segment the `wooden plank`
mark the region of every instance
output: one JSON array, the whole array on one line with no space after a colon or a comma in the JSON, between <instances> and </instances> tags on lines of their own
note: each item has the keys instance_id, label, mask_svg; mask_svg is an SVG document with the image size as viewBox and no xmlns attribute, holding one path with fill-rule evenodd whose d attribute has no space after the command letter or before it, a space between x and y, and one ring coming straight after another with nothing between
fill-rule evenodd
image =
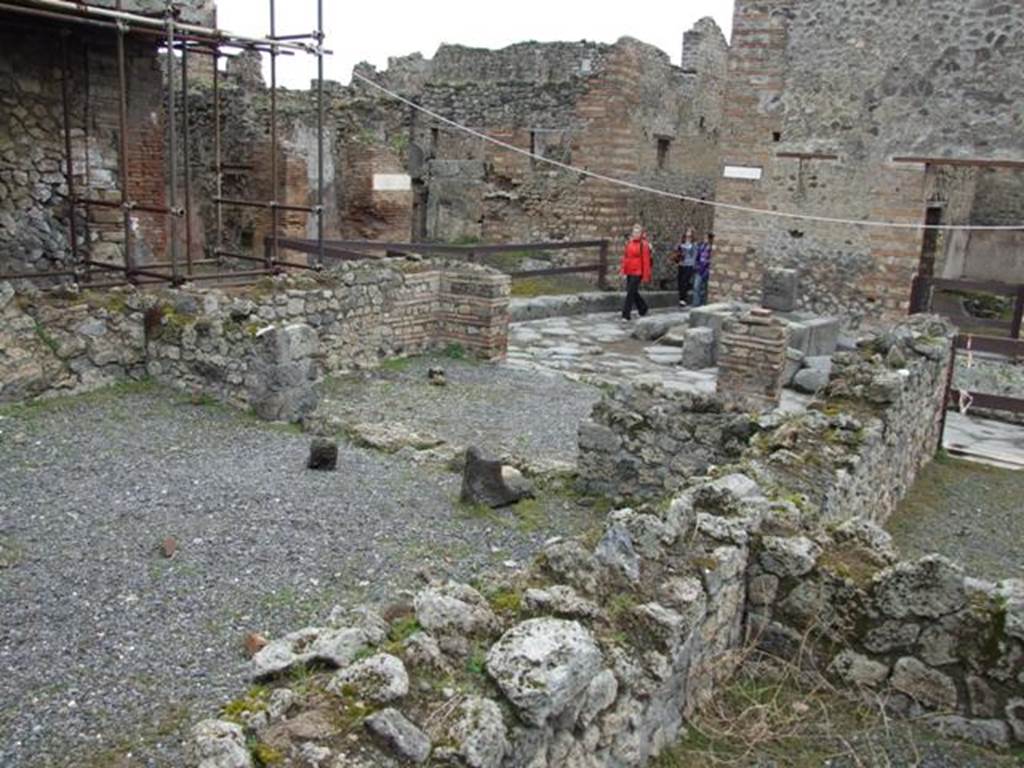
<instances>
[{"instance_id":1,"label":"wooden plank","mask_svg":"<svg viewBox=\"0 0 1024 768\"><path fill-rule=\"evenodd\" d=\"M1024 341L1011 339L977 335L960 334L956 338L955 343L957 350L970 350L976 352L984 352L1009 356L1024 356Z\"/></svg>"},{"instance_id":2,"label":"wooden plank","mask_svg":"<svg viewBox=\"0 0 1024 768\"><path fill-rule=\"evenodd\" d=\"M834 154L825 153L801 152L776 152L776 158L799 159L826 160L839 160L839 156Z\"/></svg>"},{"instance_id":3,"label":"wooden plank","mask_svg":"<svg viewBox=\"0 0 1024 768\"><path fill-rule=\"evenodd\" d=\"M1017 296L1019 285L995 281L974 281L931 278L930 281L935 290L990 293L990 294Z\"/></svg>"},{"instance_id":4,"label":"wooden plank","mask_svg":"<svg viewBox=\"0 0 1024 768\"><path fill-rule=\"evenodd\" d=\"M894 157L892 161L896 163L917 163L933 165L941 165L965 167L1005 168L1016 169L1024 169L1024 160L968 158L953 158L908 156L909 157Z\"/></svg>"},{"instance_id":5,"label":"wooden plank","mask_svg":"<svg viewBox=\"0 0 1024 768\"><path fill-rule=\"evenodd\" d=\"M511 272L509 273L513 279L529 277L574 273L595 272L601 272L604 266L600 264L589 264L586 265L559 267Z\"/></svg>"},{"instance_id":6,"label":"wooden plank","mask_svg":"<svg viewBox=\"0 0 1024 768\"><path fill-rule=\"evenodd\" d=\"M971 400L969 407L1007 411L1017 413L1024 413L1024 399L976 392L965 393ZM957 409L962 394L961 390L950 388L947 408Z\"/></svg>"}]
</instances>

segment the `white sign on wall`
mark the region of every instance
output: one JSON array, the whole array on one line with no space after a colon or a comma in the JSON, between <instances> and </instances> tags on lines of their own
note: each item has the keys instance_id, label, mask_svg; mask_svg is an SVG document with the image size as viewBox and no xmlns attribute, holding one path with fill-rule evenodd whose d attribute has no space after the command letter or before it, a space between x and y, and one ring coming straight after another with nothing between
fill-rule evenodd
<instances>
[{"instance_id":1,"label":"white sign on wall","mask_svg":"<svg viewBox=\"0 0 1024 768\"><path fill-rule=\"evenodd\" d=\"M762 177L762 168L760 167L725 165L723 174L724 178L750 180L760 180Z\"/></svg>"},{"instance_id":2,"label":"white sign on wall","mask_svg":"<svg viewBox=\"0 0 1024 768\"><path fill-rule=\"evenodd\" d=\"M407 191L411 189L411 177L407 174L396 173L398 174L374 174L373 179L373 187L374 191Z\"/></svg>"}]
</instances>

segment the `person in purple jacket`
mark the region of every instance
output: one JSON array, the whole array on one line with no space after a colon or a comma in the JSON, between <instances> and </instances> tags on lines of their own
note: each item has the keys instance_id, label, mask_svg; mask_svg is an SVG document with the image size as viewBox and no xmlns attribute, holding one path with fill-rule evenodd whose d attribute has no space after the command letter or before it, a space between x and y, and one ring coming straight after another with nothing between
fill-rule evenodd
<instances>
[{"instance_id":1,"label":"person in purple jacket","mask_svg":"<svg viewBox=\"0 0 1024 768\"><path fill-rule=\"evenodd\" d=\"M703 306L707 301L707 294L714 244L714 233L709 231L703 241L698 245L697 249L693 290L693 306Z\"/></svg>"}]
</instances>

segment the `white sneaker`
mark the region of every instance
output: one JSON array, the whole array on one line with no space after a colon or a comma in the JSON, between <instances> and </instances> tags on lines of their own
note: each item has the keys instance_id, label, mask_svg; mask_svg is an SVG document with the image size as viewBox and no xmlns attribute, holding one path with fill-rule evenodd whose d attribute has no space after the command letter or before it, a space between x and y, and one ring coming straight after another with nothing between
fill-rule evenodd
<instances>
[{"instance_id":1,"label":"white sneaker","mask_svg":"<svg viewBox=\"0 0 1024 768\"><path fill-rule=\"evenodd\" d=\"M684 308L688 306L687 302L680 300L679 302L679 306Z\"/></svg>"}]
</instances>

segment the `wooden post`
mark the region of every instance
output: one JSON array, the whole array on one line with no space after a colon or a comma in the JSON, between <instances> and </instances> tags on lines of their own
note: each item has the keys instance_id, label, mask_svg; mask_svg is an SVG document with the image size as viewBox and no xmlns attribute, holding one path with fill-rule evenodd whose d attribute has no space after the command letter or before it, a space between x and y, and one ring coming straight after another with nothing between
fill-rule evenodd
<instances>
[{"instance_id":1,"label":"wooden post","mask_svg":"<svg viewBox=\"0 0 1024 768\"><path fill-rule=\"evenodd\" d=\"M607 276L608 268L609 246L609 241L606 239L601 242L599 254L600 271L598 277L598 286L600 290L608 290L608 284Z\"/></svg>"},{"instance_id":2,"label":"wooden post","mask_svg":"<svg viewBox=\"0 0 1024 768\"><path fill-rule=\"evenodd\" d=\"M1020 284L1017 289L1015 305L1011 329L1011 339L1020 340L1020 335L1022 323L1022 318L1024 318L1024 284Z\"/></svg>"}]
</instances>

